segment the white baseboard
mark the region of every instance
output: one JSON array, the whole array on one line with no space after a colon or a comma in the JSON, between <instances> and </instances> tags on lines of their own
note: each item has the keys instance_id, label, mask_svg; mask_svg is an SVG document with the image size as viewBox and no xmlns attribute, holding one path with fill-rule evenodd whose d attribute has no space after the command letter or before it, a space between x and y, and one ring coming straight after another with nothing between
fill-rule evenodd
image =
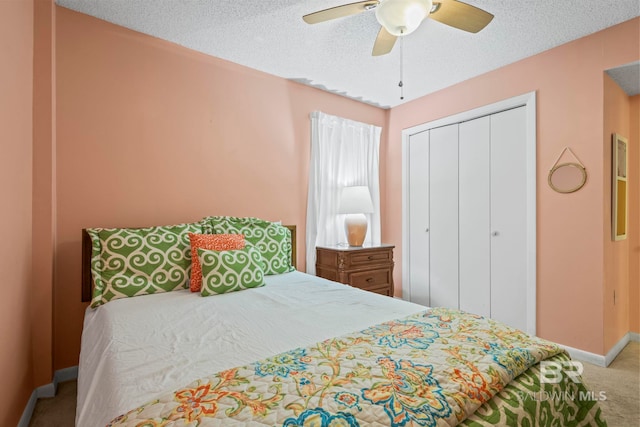
<instances>
[{"instance_id":1,"label":"white baseboard","mask_svg":"<svg viewBox=\"0 0 640 427\"><path fill-rule=\"evenodd\" d=\"M54 397L57 392L57 387L59 383L75 379L77 379L78 373L78 366L71 367L59 370L54 373L54 377L52 382L36 388L32 393L29 399L18 424L18 427L28 427L37 401L40 398L47 398Z\"/></svg>"},{"instance_id":2,"label":"white baseboard","mask_svg":"<svg viewBox=\"0 0 640 427\"><path fill-rule=\"evenodd\" d=\"M18 423L17 427L29 427L31 419L37 400L37 392L38 391L34 390L31 395L29 399L21 417Z\"/></svg>"},{"instance_id":3,"label":"white baseboard","mask_svg":"<svg viewBox=\"0 0 640 427\"><path fill-rule=\"evenodd\" d=\"M60 383L72 380L77 379L78 375L78 366L73 366L56 371L54 375L54 381L56 381L56 387L59 382Z\"/></svg>"},{"instance_id":4,"label":"white baseboard","mask_svg":"<svg viewBox=\"0 0 640 427\"><path fill-rule=\"evenodd\" d=\"M601 355L562 345L559 345L563 348L568 351L571 357L576 360L590 363L602 367L608 367L611 363L630 341L640 341L640 334L631 332L627 332L609 351L606 355Z\"/></svg>"},{"instance_id":5,"label":"white baseboard","mask_svg":"<svg viewBox=\"0 0 640 427\"><path fill-rule=\"evenodd\" d=\"M628 344L630 340L630 333L627 333L613 346L605 356L605 366L609 366L610 364L624 348Z\"/></svg>"},{"instance_id":6,"label":"white baseboard","mask_svg":"<svg viewBox=\"0 0 640 427\"><path fill-rule=\"evenodd\" d=\"M559 346L563 348L568 352L572 359L583 362L586 362L597 366L606 367L605 363L605 356L589 352L582 350L559 344Z\"/></svg>"},{"instance_id":7,"label":"white baseboard","mask_svg":"<svg viewBox=\"0 0 640 427\"><path fill-rule=\"evenodd\" d=\"M54 380L52 383L46 384L35 389L37 399L38 398L50 398L55 396L57 391L57 380L56 382L55 377L54 375Z\"/></svg>"}]
</instances>

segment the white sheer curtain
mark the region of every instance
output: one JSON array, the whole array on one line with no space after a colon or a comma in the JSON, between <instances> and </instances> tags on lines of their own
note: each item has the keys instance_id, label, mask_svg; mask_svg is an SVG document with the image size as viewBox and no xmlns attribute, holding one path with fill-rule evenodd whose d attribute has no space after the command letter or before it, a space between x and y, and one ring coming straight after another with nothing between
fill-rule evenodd
<instances>
[{"instance_id":1,"label":"white sheer curtain","mask_svg":"<svg viewBox=\"0 0 640 427\"><path fill-rule=\"evenodd\" d=\"M344 215L337 214L340 192L343 187L358 185L369 186L374 209L373 214L367 214L369 224L365 244L380 244L379 149L381 128L373 125L358 122L314 111L311 115L311 154L307 214L306 237L306 272L315 275L316 246L346 243L346 237L344 229Z\"/></svg>"}]
</instances>

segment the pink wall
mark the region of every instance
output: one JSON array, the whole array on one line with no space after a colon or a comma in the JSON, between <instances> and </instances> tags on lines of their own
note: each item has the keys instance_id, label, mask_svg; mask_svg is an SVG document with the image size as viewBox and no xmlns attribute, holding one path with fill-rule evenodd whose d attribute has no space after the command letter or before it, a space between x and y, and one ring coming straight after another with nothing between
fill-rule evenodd
<instances>
[{"instance_id":1,"label":"pink wall","mask_svg":"<svg viewBox=\"0 0 640 427\"><path fill-rule=\"evenodd\" d=\"M54 42L55 6L53 0L34 0L34 44L33 48L34 68L33 88L34 92L33 125L33 207L32 211L33 251L33 289L31 300L31 313L35 320L32 325L31 336L33 348L34 370L34 386L40 386L51 382L53 362L53 270L54 248L54 221L53 210L55 193L54 164L55 122L55 98Z\"/></svg>"},{"instance_id":2,"label":"pink wall","mask_svg":"<svg viewBox=\"0 0 640 427\"><path fill-rule=\"evenodd\" d=\"M628 183L630 188L629 193L629 205L630 209L629 224L629 330L636 333L640 333L640 94L629 98L630 123L629 132L629 146L628 159L630 166L629 179Z\"/></svg>"},{"instance_id":3,"label":"pink wall","mask_svg":"<svg viewBox=\"0 0 640 427\"><path fill-rule=\"evenodd\" d=\"M30 300L32 294L31 283L31 235L32 134L33 0L0 1L0 59L0 143L3 151L0 157L0 193L2 197L0 212L0 264L1 277L0 290L3 296L0 300L0 372L2 376L2 386L0 390L0 426L16 425L33 389L33 368L30 337L31 333Z\"/></svg>"},{"instance_id":4,"label":"pink wall","mask_svg":"<svg viewBox=\"0 0 640 427\"><path fill-rule=\"evenodd\" d=\"M63 368L77 364L83 315L86 304L80 303L80 232L83 227L138 226L194 221L211 214L253 216L295 224L304 231L309 153L309 113L318 110L381 126L385 125L386 111L214 58L62 8L56 8L57 45L56 242L54 317L55 369ZM298 266L304 267L304 233L298 240Z\"/></svg>"},{"instance_id":5,"label":"pink wall","mask_svg":"<svg viewBox=\"0 0 640 427\"><path fill-rule=\"evenodd\" d=\"M387 213L383 219L383 239L397 245L395 277L396 283L401 284L402 239L401 192L401 131L406 128L532 91L537 92L537 249L537 331L540 336L573 347L599 354L606 353L603 336L603 291L604 271L602 230L606 220L603 207L604 189L604 169L602 147L603 123L603 70L640 59L639 18L633 20L550 50L392 109L388 134L386 183L387 187ZM562 150L568 144L586 166L589 176L587 183L580 191L570 194L559 194L550 189L546 182L548 170ZM395 293L402 292L399 285Z\"/></svg>"},{"instance_id":6,"label":"pink wall","mask_svg":"<svg viewBox=\"0 0 640 427\"><path fill-rule=\"evenodd\" d=\"M603 230L604 166L602 155L603 115L603 70L638 59L638 29L640 20L636 19L484 75L386 112L366 105L213 58L58 7L55 12L55 79L54 138L44 143L45 156L52 157L52 196L46 202L54 206L55 262L53 342L55 369L76 365L85 303L80 303L80 228L94 226L135 226L192 221L209 214L253 215L295 224L303 231L305 226L310 111L320 110L385 127L381 149L383 241L396 244L396 282L401 293L401 129L534 90L538 93L538 330L540 336L602 355L604 351L603 283L605 276ZM546 187L546 172L567 142L586 165L590 175L587 185L577 193L562 196ZM298 248L304 248L304 233L299 233ZM304 264L304 249L298 253L299 266Z\"/></svg>"},{"instance_id":7,"label":"pink wall","mask_svg":"<svg viewBox=\"0 0 640 427\"><path fill-rule=\"evenodd\" d=\"M603 159L604 173L603 177L604 189L603 204L605 208L605 222L603 228L605 278L603 292L604 322L604 341L605 349L609 349L619 341L629 330L629 253L631 236L629 232L627 239L616 241L611 239L612 175L612 134L617 133L629 139L629 133L630 105L629 98L615 81L605 74L603 83L604 99L604 106ZM637 173L634 164L629 162L629 175ZM630 208L628 214L630 221L634 216ZM636 188L629 187L628 190L631 194Z\"/></svg>"}]
</instances>

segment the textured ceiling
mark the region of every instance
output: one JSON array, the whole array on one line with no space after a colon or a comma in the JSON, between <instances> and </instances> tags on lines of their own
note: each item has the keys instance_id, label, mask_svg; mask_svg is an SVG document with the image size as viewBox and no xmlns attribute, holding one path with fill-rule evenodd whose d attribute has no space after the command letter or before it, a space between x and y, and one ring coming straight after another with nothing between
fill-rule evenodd
<instances>
[{"instance_id":1,"label":"textured ceiling","mask_svg":"<svg viewBox=\"0 0 640 427\"><path fill-rule=\"evenodd\" d=\"M322 9L356 1L350 0L56 0L59 5L202 52L275 75L307 84L382 107L392 107L619 23L640 15L640 0L470 0L466 2L494 14L495 18L485 29L476 34L466 33L427 18L418 30L404 38L404 101L400 100L398 84L400 72L400 42L388 56L372 57L371 50L379 28L374 11L313 25L304 24L301 16Z\"/></svg>"},{"instance_id":2,"label":"textured ceiling","mask_svg":"<svg viewBox=\"0 0 640 427\"><path fill-rule=\"evenodd\" d=\"M606 71L610 77L624 90L627 95L632 96L640 94L640 60L635 62L614 68Z\"/></svg>"}]
</instances>

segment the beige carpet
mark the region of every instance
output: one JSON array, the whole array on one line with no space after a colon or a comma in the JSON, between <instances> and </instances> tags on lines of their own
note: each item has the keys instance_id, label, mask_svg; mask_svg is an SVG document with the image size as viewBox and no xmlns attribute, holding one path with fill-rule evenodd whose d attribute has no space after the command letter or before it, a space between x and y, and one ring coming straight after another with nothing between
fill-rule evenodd
<instances>
[{"instance_id":1,"label":"beige carpet","mask_svg":"<svg viewBox=\"0 0 640 427\"><path fill-rule=\"evenodd\" d=\"M598 396L603 391L607 399L600 402L609 427L633 427L640 426L640 343L631 341L608 368L604 368L584 363L583 378L588 388ZM74 427L76 399L76 380L58 384L58 394L53 398L39 399L31 420L30 427Z\"/></svg>"},{"instance_id":2,"label":"beige carpet","mask_svg":"<svg viewBox=\"0 0 640 427\"><path fill-rule=\"evenodd\" d=\"M588 388L598 396L600 392L605 392L606 400L600 402L604 417L610 427L633 427L640 426L640 343L631 341L612 363L606 368L584 363L583 379Z\"/></svg>"},{"instance_id":3,"label":"beige carpet","mask_svg":"<svg viewBox=\"0 0 640 427\"><path fill-rule=\"evenodd\" d=\"M48 398L38 399L29 427L73 427L75 422L77 384L75 380L58 384L58 388L56 396L52 398Z\"/></svg>"}]
</instances>

